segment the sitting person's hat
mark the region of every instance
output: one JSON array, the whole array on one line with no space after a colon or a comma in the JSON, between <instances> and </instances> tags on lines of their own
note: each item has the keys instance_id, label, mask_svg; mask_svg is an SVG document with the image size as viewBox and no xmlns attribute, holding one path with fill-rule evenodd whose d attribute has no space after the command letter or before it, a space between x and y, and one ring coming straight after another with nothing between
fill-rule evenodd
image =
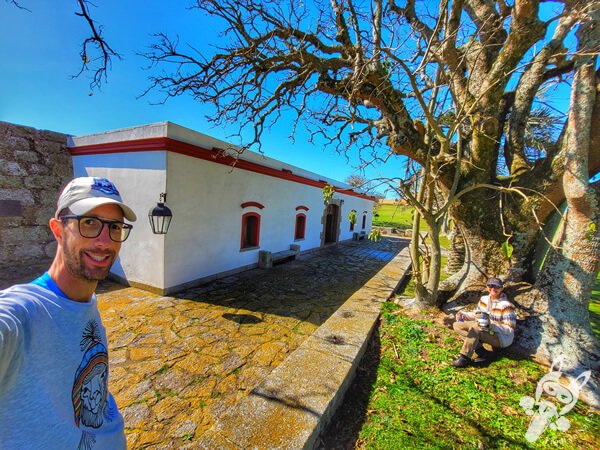
<instances>
[{"instance_id":1,"label":"sitting person's hat","mask_svg":"<svg viewBox=\"0 0 600 450\"><path fill-rule=\"evenodd\" d=\"M490 288L503 288L503 282L498 278L496 278L492 277L488 279L486 283L486 286Z\"/></svg>"},{"instance_id":2,"label":"sitting person's hat","mask_svg":"<svg viewBox=\"0 0 600 450\"><path fill-rule=\"evenodd\" d=\"M106 204L116 204L122 209L124 217L133 223L137 218L132 209L123 203L119 192L114 184L105 178L89 177L76 178L69 182L62 192L58 200L56 212L56 217L63 210L67 208L75 215L84 215L96 207Z\"/></svg>"}]
</instances>

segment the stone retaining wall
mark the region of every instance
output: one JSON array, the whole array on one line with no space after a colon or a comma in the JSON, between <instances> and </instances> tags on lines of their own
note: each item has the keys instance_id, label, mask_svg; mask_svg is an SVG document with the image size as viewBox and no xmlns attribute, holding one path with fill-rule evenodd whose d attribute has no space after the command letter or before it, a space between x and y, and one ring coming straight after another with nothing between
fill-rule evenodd
<instances>
[{"instance_id":1,"label":"stone retaining wall","mask_svg":"<svg viewBox=\"0 0 600 450\"><path fill-rule=\"evenodd\" d=\"M0 279L9 272L18 272L20 267L46 265L55 252L55 242L48 227L48 219L53 215L59 191L72 177L73 171L71 157L66 149L67 135L60 133L0 122Z\"/></svg>"},{"instance_id":2,"label":"stone retaining wall","mask_svg":"<svg viewBox=\"0 0 600 450\"><path fill-rule=\"evenodd\" d=\"M298 449L309 450L317 447L319 434L325 430L351 383L384 304L402 282L410 267L410 252L405 248L359 289L352 294L345 303L279 365L266 378L263 382L224 413L213 426L188 448L233 450L248 449Z\"/></svg>"}]
</instances>

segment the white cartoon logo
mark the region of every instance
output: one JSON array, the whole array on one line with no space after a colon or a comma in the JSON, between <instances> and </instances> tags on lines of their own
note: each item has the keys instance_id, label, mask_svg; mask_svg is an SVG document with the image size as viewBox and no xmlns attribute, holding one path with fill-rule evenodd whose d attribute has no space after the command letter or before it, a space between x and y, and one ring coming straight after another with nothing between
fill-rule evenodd
<instances>
[{"instance_id":1,"label":"white cartoon logo","mask_svg":"<svg viewBox=\"0 0 600 450\"><path fill-rule=\"evenodd\" d=\"M554 430L567 431L570 426L569 420L564 417L576 404L581 389L588 381L591 375L589 370L582 373L567 386L561 384L559 380L562 374L562 367L563 359L561 356L552 366L549 373L544 376L538 383L534 400L531 396L523 396L520 400L520 405L532 418L525 436L529 442L535 442L547 427Z\"/></svg>"}]
</instances>

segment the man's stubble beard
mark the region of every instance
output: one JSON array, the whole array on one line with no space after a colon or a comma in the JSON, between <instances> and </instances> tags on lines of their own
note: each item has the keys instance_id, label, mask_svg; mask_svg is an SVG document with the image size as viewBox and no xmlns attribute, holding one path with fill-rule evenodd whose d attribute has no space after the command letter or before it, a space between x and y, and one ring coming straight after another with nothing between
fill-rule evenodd
<instances>
[{"instance_id":1,"label":"man's stubble beard","mask_svg":"<svg viewBox=\"0 0 600 450\"><path fill-rule=\"evenodd\" d=\"M77 252L74 250L69 248L65 243L63 246L63 253L65 257L65 261L67 268L71 274L77 278L89 281L99 281L105 279L108 275L116 256L114 251L107 251L106 253L111 255L111 263L105 268L92 268L84 265L84 250L82 249Z\"/></svg>"}]
</instances>

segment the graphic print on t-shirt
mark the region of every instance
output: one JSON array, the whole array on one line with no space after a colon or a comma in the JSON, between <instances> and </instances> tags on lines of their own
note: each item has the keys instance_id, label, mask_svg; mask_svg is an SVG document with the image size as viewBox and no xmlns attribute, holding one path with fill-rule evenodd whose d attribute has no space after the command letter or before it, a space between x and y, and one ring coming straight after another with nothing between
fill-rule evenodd
<instances>
[{"instance_id":1,"label":"graphic print on t-shirt","mask_svg":"<svg viewBox=\"0 0 600 450\"><path fill-rule=\"evenodd\" d=\"M91 450L96 440L95 435L89 428L98 429L103 423L104 419L111 420L111 413L107 410L108 388L108 352L102 341L98 323L94 320L90 320L87 324L82 334L82 339L80 345L83 356L82 360L75 374L72 395L75 423L82 431L82 436L77 450Z\"/></svg>"}]
</instances>

